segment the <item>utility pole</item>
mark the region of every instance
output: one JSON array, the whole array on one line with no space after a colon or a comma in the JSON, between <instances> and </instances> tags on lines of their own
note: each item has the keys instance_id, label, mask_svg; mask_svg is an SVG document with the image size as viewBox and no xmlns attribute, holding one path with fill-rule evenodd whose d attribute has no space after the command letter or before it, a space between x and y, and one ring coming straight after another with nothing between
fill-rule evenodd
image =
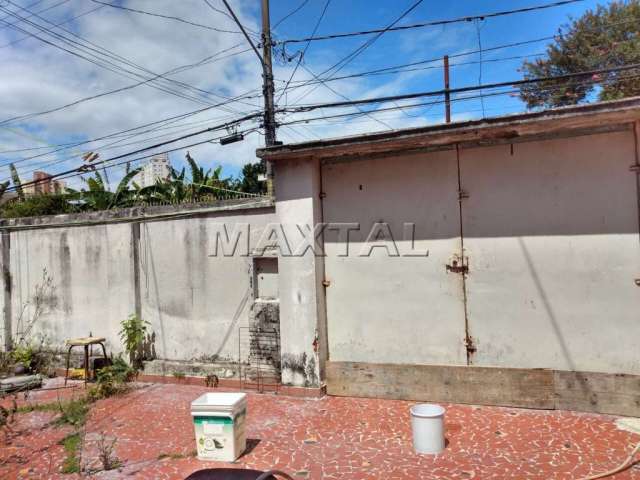
<instances>
[{"instance_id":1,"label":"utility pole","mask_svg":"<svg viewBox=\"0 0 640 480\"><path fill-rule=\"evenodd\" d=\"M450 86L449 81L449 59L448 55L444 55L443 59L444 73L445 102L446 116L446 123L451 123L450 91L449 93Z\"/></svg>"},{"instance_id":2,"label":"utility pole","mask_svg":"<svg viewBox=\"0 0 640 480\"><path fill-rule=\"evenodd\" d=\"M253 42L243 26L230 6L227 0L222 0L227 9L261 62L263 73L264 118L263 121L265 132L265 143L267 147L277 145L276 132L274 90L274 85L272 67L272 58L271 53L272 45L270 25L269 0L262 0L262 32L261 36L263 51L262 57ZM273 197L273 169L271 162L267 161L265 167L267 187L267 194Z\"/></svg>"},{"instance_id":3,"label":"utility pole","mask_svg":"<svg viewBox=\"0 0 640 480\"><path fill-rule=\"evenodd\" d=\"M270 26L270 19L269 0L262 0L262 18L263 74L264 116L265 142L267 147L277 145L276 134L275 110L274 93L274 83L272 67L272 54L271 56L272 44ZM267 161L265 166L267 186L267 195L273 196L273 167L270 161Z\"/></svg>"}]
</instances>

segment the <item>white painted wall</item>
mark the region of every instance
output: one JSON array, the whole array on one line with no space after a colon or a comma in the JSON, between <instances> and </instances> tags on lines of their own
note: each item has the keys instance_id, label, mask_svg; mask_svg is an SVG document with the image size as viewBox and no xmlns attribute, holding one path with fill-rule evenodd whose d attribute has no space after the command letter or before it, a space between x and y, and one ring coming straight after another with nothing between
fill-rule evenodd
<instances>
[{"instance_id":1,"label":"white painted wall","mask_svg":"<svg viewBox=\"0 0 640 480\"><path fill-rule=\"evenodd\" d=\"M255 246L266 224L275 221L272 209L249 209L233 213L207 213L200 216L142 223L140 229L140 275L142 318L150 323L149 331L154 334L156 358L170 360L189 360L217 355L221 360L238 360L238 327L247 325L251 306L249 258L238 252L234 257L213 256L216 227L224 224L231 233L237 223L250 225L251 247ZM35 324L38 337L44 335L51 346L63 346L65 339L93 334L106 337L108 350L117 353L122 350L119 337L120 321L135 312L132 223L80 227L44 228L11 232L12 320L14 333L22 306L32 299L37 284L41 282L43 268L51 275L55 287L52 308Z\"/></svg>"},{"instance_id":2,"label":"white painted wall","mask_svg":"<svg viewBox=\"0 0 640 480\"><path fill-rule=\"evenodd\" d=\"M120 352L120 342L118 338L119 322L134 311L133 274L130 225L125 224L84 227L40 229L11 232L12 318L13 331L19 328L20 312L26 307L24 317L30 317L33 313L33 297L37 285L42 284L44 268L52 279L53 293L43 314L35 324L35 337L43 337L50 346L63 346L65 339L93 335L106 337L110 349Z\"/></svg>"},{"instance_id":3,"label":"white painted wall","mask_svg":"<svg viewBox=\"0 0 640 480\"><path fill-rule=\"evenodd\" d=\"M252 302L251 287L250 258L238 256L228 257L220 255L214 256L215 225L224 223L230 233L239 222L250 224L251 248L256 245L265 226L274 220L273 213L242 214L191 218L162 222L152 222L141 225L140 248L141 272L142 317L151 323L156 336L156 353L159 358L177 360L190 360L214 355L224 360L238 360L238 327L248 326L249 312Z\"/></svg>"},{"instance_id":4,"label":"white painted wall","mask_svg":"<svg viewBox=\"0 0 640 480\"><path fill-rule=\"evenodd\" d=\"M279 276L282 369L282 381L286 384L309 386L319 386L325 355L324 325L325 321L324 296L322 289L323 268L322 257L317 257L308 249L304 256L280 255L278 264ZM276 218L282 225L292 250L296 249L302 239L297 229L297 225L313 225L322 220L319 201L320 189L320 171L318 162L302 160L277 164L276 174Z\"/></svg>"}]
</instances>

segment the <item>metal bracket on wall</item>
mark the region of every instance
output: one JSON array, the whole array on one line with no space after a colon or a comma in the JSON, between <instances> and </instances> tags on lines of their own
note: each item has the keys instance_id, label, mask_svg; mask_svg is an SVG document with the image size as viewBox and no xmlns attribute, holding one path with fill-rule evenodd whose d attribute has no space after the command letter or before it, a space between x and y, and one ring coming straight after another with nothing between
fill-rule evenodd
<instances>
[{"instance_id":1,"label":"metal bracket on wall","mask_svg":"<svg viewBox=\"0 0 640 480\"><path fill-rule=\"evenodd\" d=\"M635 279L634 280L635 285L640 287L640 278L637 278Z\"/></svg>"},{"instance_id":2,"label":"metal bracket on wall","mask_svg":"<svg viewBox=\"0 0 640 480\"><path fill-rule=\"evenodd\" d=\"M640 164L634 164L630 166L629 169L632 172L636 172L636 173L640 172Z\"/></svg>"},{"instance_id":3,"label":"metal bracket on wall","mask_svg":"<svg viewBox=\"0 0 640 480\"><path fill-rule=\"evenodd\" d=\"M447 272L457 273L461 274L465 274L465 275L469 273L468 261L461 260L456 254L451 260L450 263L445 265Z\"/></svg>"},{"instance_id":4,"label":"metal bracket on wall","mask_svg":"<svg viewBox=\"0 0 640 480\"><path fill-rule=\"evenodd\" d=\"M469 193L464 190L460 189L459 191L458 189L458 198L459 200L468 199L469 197Z\"/></svg>"}]
</instances>

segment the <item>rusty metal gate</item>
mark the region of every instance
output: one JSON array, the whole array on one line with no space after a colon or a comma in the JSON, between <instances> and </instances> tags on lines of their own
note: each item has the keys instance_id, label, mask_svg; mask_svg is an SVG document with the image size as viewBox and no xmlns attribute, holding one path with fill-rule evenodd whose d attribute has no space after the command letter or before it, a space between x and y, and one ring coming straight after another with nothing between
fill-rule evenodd
<instances>
[{"instance_id":1,"label":"rusty metal gate","mask_svg":"<svg viewBox=\"0 0 640 480\"><path fill-rule=\"evenodd\" d=\"M629 359L639 332L640 290L635 282L640 264L640 243L638 239L638 194L635 175L629 168L635 161L634 133L629 130L576 137L354 161L325 161L322 168L324 222L358 224L359 230L344 227L326 231L327 327L330 360L378 363L473 365L640 373L640 358ZM399 254L383 247L390 241L371 236L374 224L388 224ZM377 240L370 256L361 254L366 238ZM428 250L428 256L402 256L413 247ZM415 223L415 236L408 239L404 223Z\"/></svg>"}]
</instances>

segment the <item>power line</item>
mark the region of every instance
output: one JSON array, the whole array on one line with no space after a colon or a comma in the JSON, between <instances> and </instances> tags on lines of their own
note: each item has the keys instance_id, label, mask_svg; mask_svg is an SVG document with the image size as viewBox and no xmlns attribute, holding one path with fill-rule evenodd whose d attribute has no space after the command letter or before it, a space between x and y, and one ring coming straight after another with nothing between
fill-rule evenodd
<instances>
[{"instance_id":1,"label":"power line","mask_svg":"<svg viewBox=\"0 0 640 480\"><path fill-rule=\"evenodd\" d=\"M204 93L227 99L229 98L219 94L198 88L188 84L164 77L165 74L158 74L147 69L121 56L109 51L98 45L86 40L73 32L63 29L62 30L97 48L87 47L62 35L56 34L49 29L47 29L36 23L28 22L37 28L46 32L76 47L78 46L87 49L131 66L146 73L154 75L154 78L148 78L134 71L125 69L107 59L107 64L115 67L116 70L93 60L95 56L88 58L54 44L51 44L70 53L81 57L97 65L119 74L124 75L131 79L130 75L144 80L135 86L151 83L158 79L160 79L172 84L198 92ZM177 96L203 104L211 104L203 101L198 97L194 97L169 89L165 86L158 86L152 83L152 87ZM202 64L211 61L211 56L198 63ZM10 12L15 16L20 17L14 12ZM99 58L100 62L106 60ZM18 8L24 9L16 4ZM49 23L46 19L42 19L46 22ZM9 0L9 3L14 4ZM248 104L253 107L254 105Z\"/></svg>"},{"instance_id":2,"label":"power line","mask_svg":"<svg viewBox=\"0 0 640 480\"><path fill-rule=\"evenodd\" d=\"M29 18L36 15L37 14L43 13L50 10L58 7L69 2L71 0L62 0L62 1L43 9L29 15L29 16L26 17ZM32 8L35 4L37 4L41 2L37 2L34 4L29 5L23 8L28 9ZM4 20L10 16L6 15L1 19ZM1 28L6 28L9 26L7 25L0 27ZM17 22L15 23L19 23L21 22ZM10 24L13 25L15 24Z\"/></svg>"},{"instance_id":3,"label":"power line","mask_svg":"<svg viewBox=\"0 0 640 480\"><path fill-rule=\"evenodd\" d=\"M343 76L329 78L323 81L329 82L365 76L383 74L404 68L438 62L442 62L442 57L437 57L388 67L380 68ZM535 39L505 44L483 49L484 52L493 51L536 43L554 39L554 35ZM449 55L449 59L473 55L479 53L479 50L472 51ZM313 84L318 82L308 81L300 81L304 85L294 85L289 89L296 89L304 86ZM441 68L440 66L428 68ZM293 83L298 83L294 81Z\"/></svg>"},{"instance_id":4,"label":"power line","mask_svg":"<svg viewBox=\"0 0 640 480\"><path fill-rule=\"evenodd\" d=\"M178 128L181 126L166 127L171 123L175 123L176 121L172 122L167 122L164 127L158 127L145 131L127 135L113 142L98 146L92 149L94 151L98 151L102 153L105 151L121 148L132 145L140 145L155 139L171 136L181 132L190 130L193 128L181 128L173 132L151 137L144 138L133 142L125 143L121 143L136 136L142 135L146 133L153 132L163 129L170 128ZM72 160L76 158L76 156L71 156L42 164L42 161L36 162L37 167L33 170L29 171L25 173L32 173L37 170L40 170ZM197 122L198 124L211 123L214 119L210 119L203 122ZM17 164L28 159L24 159L13 162L8 162L9 163ZM33 168L30 164L28 168Z\"/></svg>"},{"instance_id":5,"label":"power line","mask_svg":"<svg viewBox=\"0 0 640 480\"><path fill-rule=\"evenodd\" d=\"M70 17L63 21L55 24L56 27L66 24L74 20L82 17L97 11L105 7L103 6L98 6L89 10L74 16ZM9 47L30 38L30 35L26 35L21 38L12 41L3 45L0 45L0 49ZM11 15L7 15L1 19L3 20ZM32 5L25 7L27 9L31 8ZM42 13L44 10L37 12L38 13ZM6 25L2 27L3 29Z\"/></svg>"},{"instance_id":6,"label":"power line","mask_svg":"<svg viewBox=\"0 0 640 480\"><path fill-rule=\"evenodd\" d=\"M66 41L70 41L74 45L78 45L105 56L111 58L149 74L156 75L157 74L122 56L114 53L109 50L86 39L72 31L59 27L58 28L61 30L96 48L91 48L69 39L59 34L58 37ZM159 75L159 77L169 83L174 84L182 88L193 90L197 92L213 95L220 98L228 98L213 92L207 91L182 82L171 79L165 78ZM37 17L55 28L56 27L53 23L42 17L36 14ZM29 12L30 11L16 4L10 0L6 0L11 4L22 10ZM51 34L56 35L49 29L45 30Z\"/></svg>"},{"instance_id":7,"label":"power line","mask_svg":"<svg viewBox=\"0 0 640 480\"><path fill-rule=\"evenodd\" d=\"M309 0L303 0L296 8L277 21L273 27L274 31L278 26L289 18L294 15L299 11L307 4ZM315 31L311 34L312 38L315 35Z\"/></svg>"},{"instance_id":8,"label":"power line","mask_svg":"<svg viewBox=\"0 0 640 480\"><path fill-rule=\"evenodd\" d=\"M197 27L221 33L228 33L239 34L242 32L221 29L187 20L179 17L151 12L146 11L123 6L97 0L90 0L95 3L114 8L132 12L134 13L166 19L175 21Z\"/></svg>"},{"instance_id":9,"label":"power line","mask_svg":"<svg viewBox=\"0 0 640 480\"><path fill-rule=\"evenodd\" d=\"M157 75L149 79L140 82L115 89L79 99L69 103L43 111L26 114L9 118L0 122L0 126L20 120L31 119L40 116L56 112L93 100L132 89L150 82L156 79L164 76L182 72L194 68L201 66L205 60L209 60L213 56L209 56L202 60L193 64L180 66ZM257 95L248 97L240 97L245 99L256 98L262 95ZM217 105L216 108L220 106L233 102L224 102ZM235 53L238 54L248 51L248 49ZM239 45L237 45L230 48L235 48Z\"/></svg>"},{"instance_id":10,"label":"power line","mask_svg":"<svg viewBox=\"0 0 640 480\"><path fill-rule=\"evenodd\" d=\"M423 60L366 71L352 74L329 78L323 81L330 82L373 75L381 75L391 73L401 73L404 71L414 71L419 69L400 70L405 68L432 63L442 62L442 57L436 57ZM481 49L483 53L510 48L557 39L560 35L547 36L534 39L521 41L485 48ZM631 23L637 23L639 19L634 19L618 22L614 22L593 28L596 30L604 30L619 25ZM311 85L319 82L311 80L292 81L292 83L297 85L290 86L289 90L294 90L307 85ZM479 54L480 50L476 50L449 55L449 59ZM467 62L463 63L451 64L451 66L477 64L477 62ZM521 58L529 56L537 56L544 55L544 53L535 53L537 54L523 55ZM423 69L441 68L441 66L430 66ZM490 62L495 60L485 60L483 57L483 62ZM635 39L625 40L631 42Z\"/></svg>"},{"instance_id":11,"label":"power line","mask_svg":"<svg viewBox=\"0 0 640 480\"><path fill-rule=\"evenodd\" d=\"M336 34L314 37L314 36L298 39L287 39L280 42L280 44L299 43L310 41L318 41L341 38L382 33L393 31L398 31L411 29L445 25L455 23L470 22L475 20L479 20L539 10L557 7L570 4L585 1L583 0L565 0L552 3L529 7L504 11L494 12L480 15L461 17L449 19L387 28Z\"/></svg>"},{"instance_id":12,"label":"power line","mask_svg":"<svg viewBox=\"0 0 640 480\"><path fill-rule=\"evenodd\" d=\"M10 163L17 163L49 155L73 148L81 145L85 145L102 140L116 137L120 135L126 135L127 133L156 125L169 123L193 116L217 107L219 105L213 105L199 109L148 123L99 137L83 141L59 145L58 147L53 150L24 158L15 162L6 162L5 164L1 164L0 167L8 165ZM149 130L138 134L142 134L153 130Z\"/></svg>"},{"instance_id":13,"label":"power line","mask_svg":"<svg viewBox=\"0 0 640 480\"><path fill-rule=\"evenodd\" d=\"M337 62L332 66L320 73L318 76L314 75L318 80L326 73L333 71L329 77L330 78L335 75L349 63L352 61L379 39L382 35L399 22L421 4L423 0L417 0L399 16L384 29L379 32L373 37L366 41L345 57ZM301 100L315 90L315 88L313 88L296 99L297 102Z\"/></svg>"},{"instance_id":14,"label":"power line","mask_svg":"<svg viewBox=\"0 0 640 480\"><path fill-rule=\"evenodd\" d=\"M17 26L12 24L13 28L37 39L44 43L52 46L72 55L80 58L93 64L117 74L129 78L146 79L143 75L124 68L112 62L112 61L97 57L90 53L87 56L64 47ZM77 49L78 45L87 49L96 51L97 50L77 43L38 24L31 22L23 17L0 6L0 10L26 21L28 23L44 33L47 33L55 38L61 39L72 47ZM149 86L173 95L202 104L207 104L204 101L164 87L150 83ZM80 49L85 54L87 54L86 50ZM99 51L103 55L110 56Z\"/></svg>"},{"instance_id":15,"label":"power line","mask_svg":"<svg viewBox=\"0 0 640 480\"><path fill-rule=\"evenodd\" d=\"M163 146L196 136L231 127L247 120L260 117L262 113L254 113L236 119L232 121L228 122L204 129L172 139L126 153L115 156L111 158L92 163L91 165L85 165L52 175L51 174L50 179L58 178L71 173L79 172L83 173L89 167L93 168L99 165L103 165L110 162L147 151L156 149ZM37 181L22 183L23 187L39 182ZM16 188L15 186L6 190L12 190ZM201 143L209 142L211 140L206 140ZM182 147L178 149L187 148L188 147Z\"/></svg>"},{"instance_id":16,"label":"power line","mask_svg":"<svg viewBox=\"0 0 640 480\"><path fill-rule=\"evenodd\" d=\"M611 73L631 70L640 68L640 63L616 67L579 72L555 76L534 78L480 85L447 89L451 93L459 93L484 89L491 89L510 86L516 86L546 82L552 82L596 75L607 73ZM424 97L442 95L446 94L447 90L437 90L433 91L422 92L400 95L380 97L350 101L306 105L293 108L284 108L279 110L280 113L286 113L304 112L322 108L329 108L344 107L376 103L380 103Z\"/></svg>"},{"instance_id":17,"label":"power line","mask_svg":"<svg viewBox=\"0 0 640 480\"><path fill-rule=\"evenodd\" d=\"M306 124L314 121L341 118L362 116L362 113L352 112L307 118L303 118L281 123L282 127L294 124ZM434 100L436 101L422 102L400 106L386 107L367 111L367 113L373 114L384 113L397 110L401 108L412 109L428 106L431 107L445 103L445 100ZM517 94L521 91L518 89L511 89L495 92L482 94L483 98ZM462 96L449 100L452 102L462 102L480 99L481 95L472 95ZM561 84L559 85L541 86L540 88L547 91L559 90L566 87ZM571 85L581 85L598 83L598 79L589 78ZM640 73L618 77L620 80L640 78ZM483 111L483 108L476 111Z\"/></svg>"},{"instance_id":18,"label":"power line","mask_svg":"<svg viewBox=\"0 0 640 480\"><path fill-rule=\"evenodd\" d=\"M278 103L287 90L299 67L310 45L310 41L306 43L306 44L303 50L299 52L299 56L297 62L293 71L286 83L282 91L274 103L276 104ZM317 21L313 29L311 36L314 36L322 21L331 2L331 0L327 0L322 11L320 16ZM298 9L302 7L309 0L305 0L305 1ZM290 16L293 12L289 14Z\"/></svg>"}]
</instances>

